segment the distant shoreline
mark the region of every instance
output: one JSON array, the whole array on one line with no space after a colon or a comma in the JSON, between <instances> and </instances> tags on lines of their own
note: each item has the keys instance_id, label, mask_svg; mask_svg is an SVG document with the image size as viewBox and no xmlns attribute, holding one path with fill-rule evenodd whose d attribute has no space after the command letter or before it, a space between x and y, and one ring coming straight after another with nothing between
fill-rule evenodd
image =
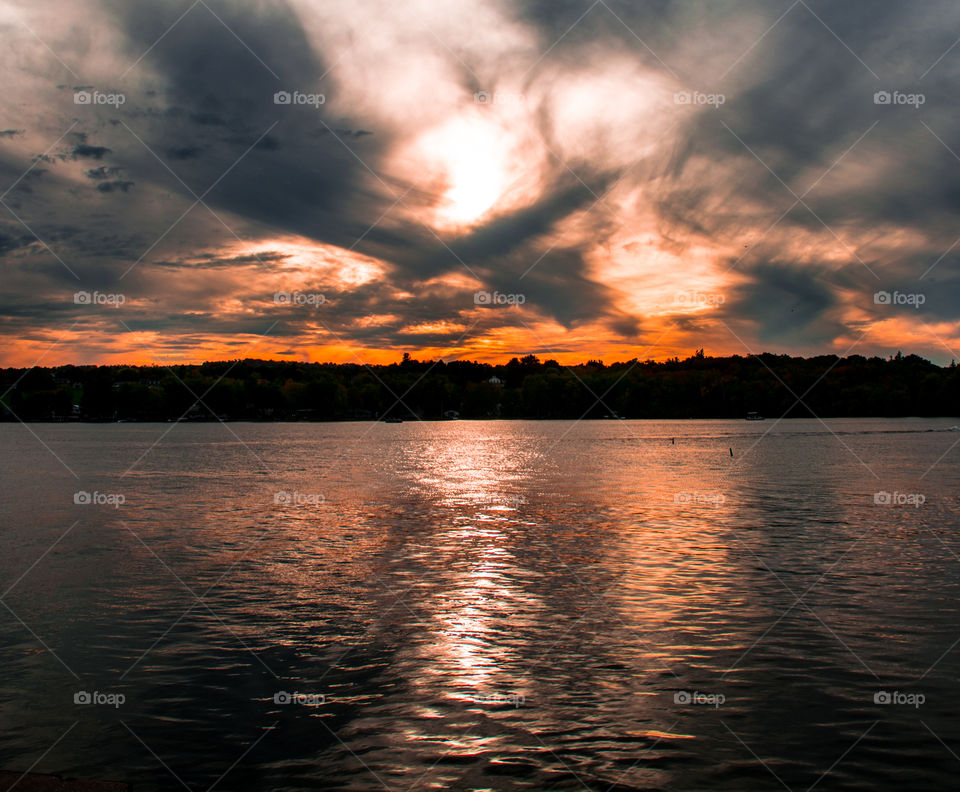
<instances>
[{"instance_id":1,"label":"distant shoreline","mask_svg":"<svg viewBox=\"0 0 960 792\"><path fill-rule=\"evenodd\" d=\"M688 359L658 362L634 360L607 365L598 360L571 367L530 355L499 365L467 361L418 361L407 356L392 365L330 364L245 360L178 366L66 366L25 369L0 369L0 420L31 422L207 422L211 421L296 422L522 419L536 420L739 419L829 417L950 417L960 404L960 366L938 366L916 355L881 357L827 355L805 358L765 353L754 356L708 357L702 349Z\"/></svg>"}]
</instances>

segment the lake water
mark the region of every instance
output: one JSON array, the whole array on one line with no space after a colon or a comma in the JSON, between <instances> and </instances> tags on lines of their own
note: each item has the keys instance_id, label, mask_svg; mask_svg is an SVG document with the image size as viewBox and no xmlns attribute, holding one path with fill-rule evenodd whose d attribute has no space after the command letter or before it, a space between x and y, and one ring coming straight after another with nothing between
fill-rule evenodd
<instances>
[{"instance_id":1,"label":"lake water","mask_svg":"<svg viewBox=\"0 0 960 792\"><path fill-rule=\"evenodd\" d=\"M446 422L442 423L0 425L0 768L129 781L138 790L414 790L852 790L953 788L960 769L960 517L956 419L785 421Z\"/></svg>"}]
</instances>

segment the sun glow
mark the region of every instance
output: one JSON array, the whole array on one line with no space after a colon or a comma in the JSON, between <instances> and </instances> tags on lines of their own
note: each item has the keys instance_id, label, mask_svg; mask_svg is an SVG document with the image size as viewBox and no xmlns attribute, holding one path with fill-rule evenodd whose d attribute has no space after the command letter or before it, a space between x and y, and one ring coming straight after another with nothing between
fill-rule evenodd
<instances>
[{"instance_id":1,"label":"sun glow","mask_svg":"<svg viewBox=\"0 0 960 792\"><path fill-rule=\"evenodd\" d=\"M438 214L445 223L456 225L476 223L493 208L508 186L509 180L506 170L507 155L503 132L495 124L479 119L458 118L429 135L424 143L442 172L446 188Z\"/></svg>"},{"instance_id":2,"label":"sun glow","mask_svg":"<svg viewBox=\"0 0 960 792\"><path fill-rule=\"evenodd\" d=\"M477 110L462 114L424 133L402 158L405 168L415 169L414 182L430 184L436 195L432 224L443 230L457 230L471 227L485 220L496 212L512 208L536 192L536 166L531 168L530 161L537 162L537 156L520 157L521 141L515 129L502 122L497 108L483 106Z\"/></svg>"}]
</instances>

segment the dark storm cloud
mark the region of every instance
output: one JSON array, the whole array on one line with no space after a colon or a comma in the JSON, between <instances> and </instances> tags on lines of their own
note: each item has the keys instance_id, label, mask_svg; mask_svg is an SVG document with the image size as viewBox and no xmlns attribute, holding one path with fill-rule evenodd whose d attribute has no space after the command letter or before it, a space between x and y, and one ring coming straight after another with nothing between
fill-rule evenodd
<instances>
[{"instance_id":1,"label":"dark storm cloud","mask_svg":"<svg viewBox=\"0 0 960 792\"><path fill-rule=\"evenodd\" d=\"M89 169L86 173L87 177L94 180L104 180L112 178L116 176L122 172L122 168L118 166L101 166L94 169Z\"/></svg>"},{"instance_id":2,"label":"dark storm cloud","mask_svg":"<svg viewBox=\"0 0 960 792\"><path fill-rule=\"evenodd\" d=\"M107 154L111 153L111 149L101 146L93 146L86 144L77 144L71 152L73 158L91 158L100 160Z\"/></svg>"},{"instance_id":3,"label":"dark storm cloud","mask_svg":"<svg viewBox=\"0 0 960 792\"><path fill-rule=\"evenodd\" d=\"M269 270L282 263L290 257L286 254L273 251L264 251L254 254L224 258L206 254L199 255L196 261L168 261L164 260L153 262L149 266L172 269L214 270L219 269L232 269L244 267L257 267Z\"/></svg>"},{"instance_id":4,"label":"dark storm cloud","mask_svg":"<svg viewBox=\"0 0 960 792\"><path fill-rule=\"evenodd\" d=\"M23 130L11 129L4 130L0 130L0 138L8 137L8 138L23 134Z\"/></svg>"},{"instance_id":5,"label":"dark storm cloud","mask_svg":"<svg viewBox=\"0 0 960 792\"><path fill-rule=\"evenodd\" d=\"M117 191L126 193L136 183L132 181L117 180L113 181L104 181L97 184L96 187L97 191L108 193Z\"/></svg>"},{"instance_id":6,"label":"dark storm cloud","mask_svg":"<svg viewBox=\"0 0 960 792\"><path fill-rule=\"evenodd\" d=\"M0 231L0 257L10 252L22 248L31 242L32 238L13 232L8 232Z\"/></svg>"},{"instance_id":7,"label":"dark storm cloud","mask_svg":"<svg viewBox=\"0 0 960 792\"><path fill-rule=\"evenodd\" d=\"M921 81L920 77L953 42L938 30L948 18L960 21L957 8L947 6L916 8L893 2L870 3L868 17L863 3L823 8L825 20L869 66L862 65L839 43L823 42L824 26L805 13L777 33L775 56L765 59L765 79L731 104L735 117L730 126L795 192L801 192L877 122L862 148L851 152L852 163L867 157L876 176L873 190L864 191L861 184L834 179L823 185L833 190L813 189L809 203L827 222L866 219L925 225L930 210L940 212L956 204L960 165L923 124L933 128L952 147L960 138L950 120L954 111L946 89L958 75L957 60L942 62ZM875 92L898 90L905 93L924 92L925 104L918 109L874 104ZM919 27L930 35L918 43L910 33ZM728 140L724 152L733 154L739 142Z\"/></svg>"},{"instance_id":8,"label":"dark storm cloud","mask_svg":"<svg viewBox=\"0 0 960 792\"><path fill-rule=\"evenodd\" d=\"M175 146L167 149L166 154L170 159L183 160L196 159L202 152L201 147L191 146Z\"/></svg>"},{"instance_id":9,"label":"dark storm cloud","mask_svg":"<svg viewBox=\"0 0 960 792\"><path fill-rule=\"evenodd\" d=\"M738 288L727 302L727 314L732 318L747 316L759 324L760 341L793 344L808 342L825 343L834 337L842 328L829 317L829 311L838 303L827 281L830 271L828 267L779 263L766 263L754 267L751 272L753 280Z\"/></svg>"},{"instance_id":10,"label":"dark storm cloud","mask_svg":"<svg viewBox=\"0 0 960 792\"><path fill-rule=\"evenodd\" d=\"M199 7L189 14L189 23L175 26L144 60L164 78L167 90L160 92L167 105L163 123L150 125L145 137L153 149L167 152L172 159L191 159L190 185L209 185L224 174L250 145L256 147L211 195L210 200L232 211L273 224L286 217L280 226L299 233L317 233L305 219L315 217L315 210L350 192L355 179L355 166L335 142L320 149L302 144L321 110L274 104L274 94L282 90L314 91L325 69L322 56L308 42L293 11L282 2L267 6L243 2L216 9L223 22ZM131 60L139 56L164 33L183 10L169 4L146 6L124 3L109 4L126 29ZM261 161L262 155L274 155L281 147L288 149L283 158Z\"/></svg>"},{"instance_id":11,"label":"dark storm cloud","mask_svg":"<svg viewBox=\"0 0 960 792\"><path fill-rule=\"evenodd\" d=\"M314 130L311 134L318 136L322 136L330 134L334 134L342 138L351 139L355 139L374 134L371 131L362 129L357 130L321 128Z\"/></svg>"},{"instance_id":12,"label":"dark storm cloud","mask_svg":"<svg viewBox=\"0 0 960 792\"><path fill-rule=\"evenodd\" d=\"M271 135L267 134L258 140L255 144L255 148L264 151L274 151L280 148L280 143L278 139ZM242 143L241 139L230 142L238 143Z\"/></svg>"}]
</instances>

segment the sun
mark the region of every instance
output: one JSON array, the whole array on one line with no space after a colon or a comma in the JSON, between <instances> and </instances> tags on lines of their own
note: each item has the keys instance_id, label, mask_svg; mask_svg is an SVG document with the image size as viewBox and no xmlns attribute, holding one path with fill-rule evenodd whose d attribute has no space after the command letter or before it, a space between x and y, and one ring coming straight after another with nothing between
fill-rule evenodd
<instances>
[{"instance_id":1,"label":"sun","mask_svg":"<svg viewBox=\"0 0 960 792\"><path fill-rule=\"evenodd\" d=\"M439 194L435 210L435 225L444 229L470 227L480 222L494 211L511 186L510 172L511 146L507 132L496 122L473 115L453 119L427 132L417 142L415 156L438 186Z\"/></svg>"},{"instance_id":2,"label":"sun","mask_svg":"<svg viewBox=\"0 0 960 792\"><path fill-rule=\"evenodd\" d=\"M479 220L492 209L507 187L507 180L503 165L504 154L502 140L489 125L460 123L448 132L447 143L439 154L446 172L449 186L443 198L440 214L453 223L470 224Z\"/></svg>"}]
</instances>

